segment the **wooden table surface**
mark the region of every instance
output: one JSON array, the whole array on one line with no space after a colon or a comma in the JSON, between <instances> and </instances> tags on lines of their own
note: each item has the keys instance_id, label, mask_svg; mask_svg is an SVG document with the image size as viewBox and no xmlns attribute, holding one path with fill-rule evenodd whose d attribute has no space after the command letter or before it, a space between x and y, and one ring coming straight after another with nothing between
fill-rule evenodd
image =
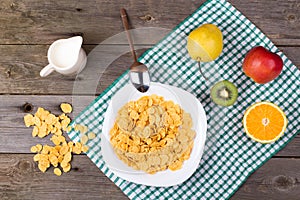
<instances>
[{"instance_id":1,"label":"wooden table surface","mask_svg":"<svg viewBox=\"0 0 300 200\"><path fill-rule=\"evenodd\" d=\"M24 113L22 107L27 101L34 106L34 112L40 105L56 114L60 113L58 107L61 102L71 102L74 96L87 103L102 92L115 79L124 72L131 62L130 54L126 53L120 57L116 57L114 62L104 71L95 92L89 93L84 91L76 93L73 89L75 77L66 77L55 72L44 78L39 77L40 70L47 65L47 50L50 44L57 39L66 38L76 35L82 35L84 39L83 47L88 54L93 48L108 38L123 31L119 15L119 8L126 7L133 28L156 27L171 29L179 23L201 5L204 1L189 1L181 0L167 1L145 0L117 1L91 0L87 1L81 0L77 1L69 0L54 1L26 0L1 0L0 5L0 103L0 199L127 199L120 189L116 186L83 154L74 156L72 163L72 170L59 177L53 174L53 168L44 173L39 171L29 147L38 143L51 144L49 137L42 139L31 137L31 129L24 126L23 119ZM232 197L232 199L300 199L300 136L298 136L253 174L248 179ZM248 1L230 0L231 3L263 31L292 61L296 66L300 66L300 0L256 0ZM127 41L106 43L107 49L114 47L127 48ZM89 77L80 76L75 79L81 83L90 82ZM72 118L83 109L83 106L75 106ZM142 45L146 48L151 47L154 43L140 44L135 45Z\"/></svg>"}]
</instances>

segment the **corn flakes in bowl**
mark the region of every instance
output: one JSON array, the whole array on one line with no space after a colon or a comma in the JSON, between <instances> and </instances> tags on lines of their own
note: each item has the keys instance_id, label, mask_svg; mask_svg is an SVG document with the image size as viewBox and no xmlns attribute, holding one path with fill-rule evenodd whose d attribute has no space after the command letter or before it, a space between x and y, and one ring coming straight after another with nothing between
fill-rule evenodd
<instances>
[{"instance_id":1,"label":"corn flakes in bowl","mask_svg":"<svg viewBox=\"0 0 300 200\"><path fill-rule=\"evenodd\" d=\"M123 88L115 94L110 103L106 113L102 131L101 144L101 152L106 165L118 176L132 182L148 185L161 186L168 186L178 184L187 179L197 168L203 152L206 135L206 117L204 109L198 100L191 94L181 89L175 87L157 83L152 83L153 93L145 94L132 98L135 95L130 95L135 89L128 85Z\"/></svg>"}]
</instances>

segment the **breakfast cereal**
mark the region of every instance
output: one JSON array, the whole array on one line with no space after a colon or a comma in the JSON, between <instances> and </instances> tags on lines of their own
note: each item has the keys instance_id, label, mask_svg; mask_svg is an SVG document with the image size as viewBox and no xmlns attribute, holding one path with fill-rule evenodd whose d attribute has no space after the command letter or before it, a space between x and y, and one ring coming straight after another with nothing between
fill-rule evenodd
<instances>
[{"instance_id":1,"label":"breakfast cereal","mask_svg":"<svg viewBox=\"0 0 300 200\"><path fill-rule=\"evenodd\" d=\"M76 125L75 128L79 130L82 135L81 142L72 143L72 141L68 142L64 136L62 131L69 131L73 128L68 124L72 121L65 113L68 113L72 111L73 108L67 107L71 105L60 105L64 113L60 115L56 116L43 108L39 107L34 115L28 114L24 116L24 122L26 127L33 126L32 137L38 137L42 138L48 136L51 132L52 134L50 139L55 146L37 144L29 149L33 153L37 153L33 156L33 160L38 163L38 167L40 171L45 172L51 165L56 168L54 168L54 173L59 177L62 173L61 168L65 173L70 171L71 167L72 153L79 154L83 152L87 152L89 148L86 144L88 140L96 138L96 134L91 132L86 135L84 134L88 132L88 127L84 125ZM57 166L60 165L61 169Z\"/></svg>"},{"instance_id":2,"label":"breakfast cereal","mask_svg":"<svg viewBox=\"0 0 300 200\"><path fill-rule=\"evenodd\" d=\"M61 110L65 113L71 113L73 109L72 110L72 106L68 103L62 103L60 106Z\"/></svg>"},{"instance_id":3,"label":"breakfast cereal","mask_svg":"<svg viewBox=\"0 0 300 200\"><path fill-rule=\"evenodd\" d=\"M191 151L193 147L193 143L195 135L195 131L191 129L192 127L192 120L189 114L184 111L180 106L172 101L167 101L162 97L155 95L141 97L141 98L136 101L127 102L118 112L115 123L110 131L110 141L118 157L124 162L135 169L144 171L151 174L165 169L176 170L180 169L184 161L188 159Z\"/></svg>"}]
</instances>

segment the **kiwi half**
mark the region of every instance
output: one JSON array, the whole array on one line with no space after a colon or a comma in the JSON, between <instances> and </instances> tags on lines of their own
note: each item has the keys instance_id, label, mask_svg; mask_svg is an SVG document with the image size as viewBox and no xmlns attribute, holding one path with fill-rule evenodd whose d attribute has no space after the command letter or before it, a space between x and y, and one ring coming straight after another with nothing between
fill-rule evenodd
<instances>
[{"instance_id":1,"label":"kiwi half","mask_svg":"<svg viewBox=\"0 0 300 200\"><path fill-rule=\"evenodd\" d=\"M224 80L219 82L217 82L211 89L211 93L210 93L213 103L214 101L217 105L224 106L229 106L233 105L236 100L238 96L238 91L235 85L229 81L228 80Z\"/></svg>"}]
</instances>

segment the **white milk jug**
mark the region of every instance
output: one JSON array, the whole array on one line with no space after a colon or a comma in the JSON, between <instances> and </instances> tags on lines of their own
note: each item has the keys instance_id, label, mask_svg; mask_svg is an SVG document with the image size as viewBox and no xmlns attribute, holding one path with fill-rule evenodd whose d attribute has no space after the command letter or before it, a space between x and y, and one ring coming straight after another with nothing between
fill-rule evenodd
<instances>
[{"instance_id":1,"label":"white milk jug","mask_svg":"<svg viewBox=\"0 0 300 200\"><path fill-rule=\"evenodd\" d=\"M66 39L62 39L58 40L51 44L48 50L47 56L48 58L49 64L40 71L40 77L44 77L55 71L64 75L74 75L79 73L83 70L85 66L87 61L87 57L85 52L84 51L81 47L83 40L84 39L80 36L77 36Z\"/></svg>"}]
</instances>

